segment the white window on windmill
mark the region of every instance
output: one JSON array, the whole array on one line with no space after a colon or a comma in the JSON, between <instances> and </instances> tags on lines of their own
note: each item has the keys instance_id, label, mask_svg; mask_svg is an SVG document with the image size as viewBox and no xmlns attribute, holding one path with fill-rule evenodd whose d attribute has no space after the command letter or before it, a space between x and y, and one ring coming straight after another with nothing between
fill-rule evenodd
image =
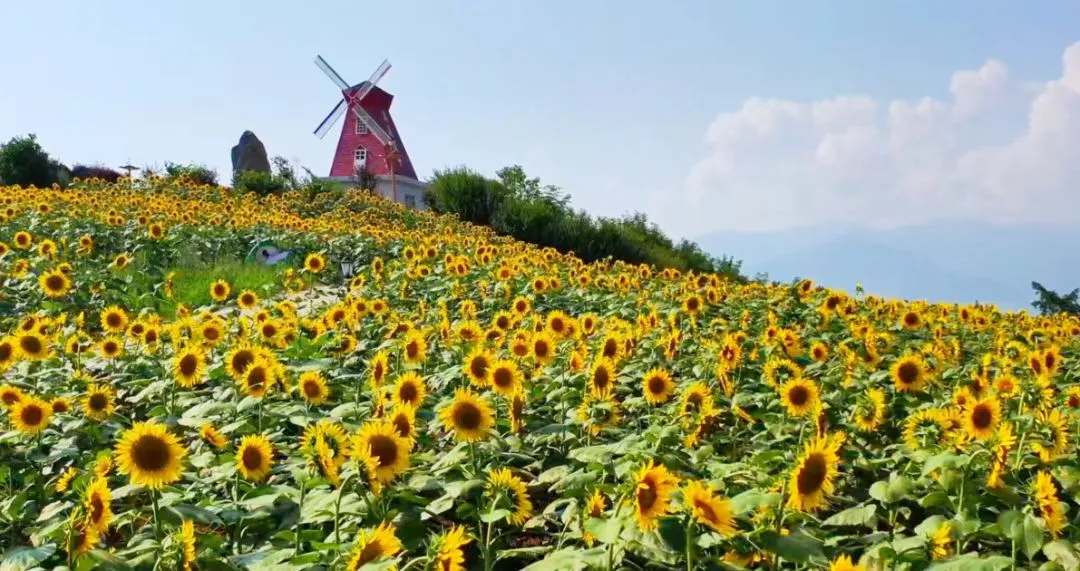
<instances>
[{"instance_id":1,"label":"white window on windmill","mask_svg":"<svg viewBox=\"0 0 1080 571\"><path fill-rule=\"evenodd\" d=\"M357 148L354 152L354 166L358 168L362 168L366 166L367 154L367 150L362 146Z\"/></svg>"},{"instance_id":2,"label":"white window on windmill","mask_svg":"<svg viewBox=\"0 0 1080 571\"><path fill-rule=\"evenodd\" d=\"M354 133L357 135L361 135L370 133L369 129L365 122L357 115L355 118L355 129Z\"/></svg>"}]
</instances>

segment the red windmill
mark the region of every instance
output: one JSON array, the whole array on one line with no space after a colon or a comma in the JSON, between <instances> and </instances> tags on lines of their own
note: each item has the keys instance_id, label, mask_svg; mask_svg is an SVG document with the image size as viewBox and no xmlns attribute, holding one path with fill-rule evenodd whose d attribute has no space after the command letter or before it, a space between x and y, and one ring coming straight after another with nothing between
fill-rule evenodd
<instances>
[{"instance_id":1,"label":"red windmill","mask_svg":"<svg viewBox=\"0 0 1080 571\"><path fill-rule=\"evenodd\" d=\"M403 190L402 202L412 207L422 207L423 184L418 181L415 171L389 112L394 97L376 85L389 70L392 64L386 59L366 81L350 86L320 55L314 62L341 90L343 97L313 132L321 139L347 110L353 111L344 121L328 179L339 181L355 181L358 171L365 171L375 176L375 191L394 200L399 201L397 189L400 184Z\"/></svg>"}]
</instances>

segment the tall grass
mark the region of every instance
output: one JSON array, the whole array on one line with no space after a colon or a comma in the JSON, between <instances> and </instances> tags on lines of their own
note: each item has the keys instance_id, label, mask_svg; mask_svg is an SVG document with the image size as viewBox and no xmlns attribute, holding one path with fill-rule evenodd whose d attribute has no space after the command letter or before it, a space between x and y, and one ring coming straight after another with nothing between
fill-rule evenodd
<instances>
[{"instance_id":1,"label":"tall grass","mask_svg":"<svg viewBox=\"0 0 1080 571\"><path fill-rule=\"evenodd\" d=\"M222 279L229 283L231 290L230 298L234 299L242 290L252 290L263 299L281 290L280 274L285 266L267 266L256 263L246 263L236 260L225 260L211 265L180 267L175 270L173 285L174 293L171 306L166 308L170 313L174 313L177 305L182 304L192 308L208 305L212 300L210 294L211 285L218 279Z\"/></svg>"}]
</instances>

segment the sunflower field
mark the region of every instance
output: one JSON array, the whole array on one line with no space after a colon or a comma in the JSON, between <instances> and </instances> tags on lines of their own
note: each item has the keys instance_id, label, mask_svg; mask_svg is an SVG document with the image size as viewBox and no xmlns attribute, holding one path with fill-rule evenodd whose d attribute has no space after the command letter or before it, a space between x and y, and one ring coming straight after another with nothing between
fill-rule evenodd
<instances>
[{"instance_id":1,"label":"sunflower field","mask_svg":"<svg viewBox=\"0 0 1080 571\"><path fill-rule=\"evenodd\" d=\"M1080 319L1067 316L1037 317L985 307L901 302L802 283L769 285L608 261L593 264L496 235L487 229L404 207L358 191L254 197L223 188L163 181L106 183L90 180L66 189L0 189L0 569L260 569L473 570L690 569L979 569L1080 569L1077 434L1080 429ZM247 268L252 248L268 242L290 253L283 262L262 268L270 279L246 282L226 269L193 297L181 284L194 267Z\"/></svg>"}]
</instances>

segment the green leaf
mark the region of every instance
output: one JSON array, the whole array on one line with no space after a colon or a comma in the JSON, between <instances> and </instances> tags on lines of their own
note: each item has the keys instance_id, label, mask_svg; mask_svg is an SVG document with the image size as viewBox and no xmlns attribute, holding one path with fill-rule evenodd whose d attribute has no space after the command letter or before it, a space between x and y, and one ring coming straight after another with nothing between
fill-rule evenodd
<instances>
[{"instance_id":1,"label":"green leaf","mask_svg":"<svg viewBox=\"0 0 1080 571\"><path fill-rule=\"evenodd\" d=\"M925 571L999 571L1011 567L1013 561L1008 557L999 555L982 558L975 554L966 554L962 556L935 563L928 567Z\"/></svg>"},{"instance_id":2,"label":"green leaf","mask_svg":"<svg viewBox=\"0 0 1080 571\"><path fill-rule=\"evenodd\" d=\"M822 525L835 526L861 526L874 527L876 509L876 505L872 504L853 507L835 514L824 521Z\"/></svg>"},{"instance_id":3,"label":"green leaf","mask_svg":"<svg viewBox=\"0 0 1080 571\"><path fill-rule=\"evenodd\" d=\"M1045 556L1050 560L1058 564L1067 571L1075 571L1080 570L1080 556L1070 542L1063 540L1056 540L1050 542L1043 546L1042 550Z\"/></svg>"},{"instance_id":4,"label":"green leaf","mask_svg":"<svg viewBox=\"0 0 1080 571\"><path fill-rule=\"evenodd\" d=\"M943 491L938 490L928 494L919 500L919 506L927 508L932 508L942 506L946 506L950 504L949 496Z\"/></svg>"},{"instance_id":5,"label":"green leaf","mask_svg":"<svg viewBox=\"0 0 1080 571\"><path fill-rule=\"evenodd\" d=\"M481 515L480 519L485 523L489 523L499 521L503 519L511 514L510 510L504 508L500 508L488 512Z\"/></svg>"},{"instance_id":6,"label":"green leaf","mask_svg":"<svg viewBox=\"0 0 1080 571\"><path fill-rule=\"evenodd\" d=\"M761 540L765 548L769 551L788 561L804 563L811 559L824 560L821 541L801 533L794 533L787 535L782 535L770 529L761 534Z\"/></svg>"},{"instance_id":7,"label":"green leaf","mask_svg":"<svg viewBox=\"0 0 1080 571\"><path fill-rule=\"evenodd\" d=\"M426 506L425 510L434 514L441 514L447 511L453 507L454 498L448 494L442 496L431 502Z\"/></svg>"},{"instance_id":8,"label":"green leaf","mask_svg":"<svg viewBox=\"0 0 1080 571\"><path fill-rule=\"evenodd\" d=\"M1023 523L1023 550L1030 560L1037 554L1044 544L1045 540L1043 531L1037 519L1033 516L1029 514L1025 516Z\"/></svg>"},{"instance_id":9,"label":"green leaf","mask_svg":"<svg viewBox=\"0 0 1080 571\"><path fill-rule=\"evenodd\" d=\"M87 554L90 559L94 561L93 569L97 570L116 571L128 571L134 568L128 562L123 560L114 554L100 549L94 549Z\"/></svg>"},{"instance_id":10,"label":"green leaf","mask_svg":"<svg viewBox=\"0 0 1080 571\"><path fill-rule=\"evenodd\" d=\"M565 548L552 552L546 557L523 568L522 571L580 571L590 567L597 567L606 563L607 551L599 547L586 550L578 548Z\"/></svg>"},{"instance_id":11,"label":"green leaf","mask_svg":"<svg viewBox=\"0 0 1080 571\"><path fill-rule=\"evenodd\" d=\"M56 552L56 547L50 543L33 548L27 547L17 547L6 552L0 562L0 571L24 571L35 567Z\"/></svg>"},{"instance_id":12,"label":"green leaf","mask_svg":"<svg viewBox=\"0 0 1080 571\"><path fill-rule=\"evenodd\" d=\"M622 518L616 516L608 519L592 518L587 519L584 526L586 531L592 534L600 543L609 544L616 541L621 530L623 522Z\"/></svg>"},{"instance_id":13,"label":"green leaf","mask_svg":"<svg viewBox=\"0 0 1080 571\"><path fill-rule=\"evenodd\" d=\"M884 481L877 481L872 484L869 490L870 497L883 503L888 503L888 482Z\"/></svg>"},{"instance_id":14,"label":"green leaf","mask_svg":"<svg viewBox=\"0 0 1080 571\"><path fill-rule=\"evenodd\" d=\"M765 493L754 490L749 490L732 497L731 501L734 511L738 514L743 514L758 507L772 505L779 503L780 499L780 494L776 493Z\"/></svg>"},{"instance_id":15,"label":"green leaf","mask_svg":"<svg viewBox=\"0 0 1080 571\"><path fill-rule=\"evenodd\" d=\"M543 546L528 547L512 549L507 549L499 550L496 556L496 561L507 559L525 558L530 559L535 559L535 556L546 554L552 550L554 546L542 545Z\"/></svg>"},{"instance_id":16,"label":"green leaf","mask_svg":"<svg viewBox=\"0 0 1080 571\"><path fill-rule=\"evenodd\" d=\"M966 464L970 457L955 454L948 452L943 452L928 458L923 466L922 475L925 476L936 470L943 468L957 468Z\"/></svg>"}]
</instances>

